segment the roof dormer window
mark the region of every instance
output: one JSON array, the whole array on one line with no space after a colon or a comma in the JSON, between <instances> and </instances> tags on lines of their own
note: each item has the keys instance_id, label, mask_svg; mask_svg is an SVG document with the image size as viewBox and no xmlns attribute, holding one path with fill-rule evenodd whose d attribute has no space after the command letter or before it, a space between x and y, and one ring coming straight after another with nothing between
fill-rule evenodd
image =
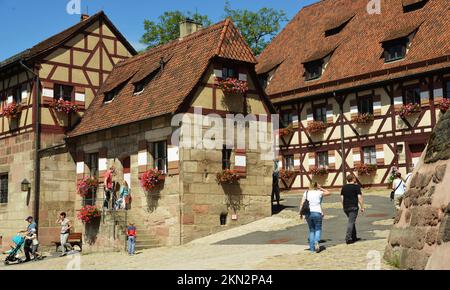
<instances>
[{"instance_id":1,"label":"roof dormer window","mask_svg":"<svg viewBox=\"0 0 450 290\"><path fill-rule=\"evenodd\" d=\"M427 4L428 0L402 0L403 10L404 13L406 13L414 11L421 9Z\"/></svg>"},{"instance_id":2,"label":"roof dormer window","mask_svg":"<svg viewBox=\"0 0 450 290\"><path fill-rule=\"evenodd\" d=\"M325 37L327 37L338 34L342 31L353 18L356 15L354 14L350 15L347 15L339 19L330 21L326 26L325 29Z\"/></svg>"},{"instance_id":3,"label":"roof dormer window","mask_svg":"<svg viewBox=\"0 0 450 290\"><path fill-rule=\"evenodd\" d=\"M306 81L313 80L320 78L322 76L323 66L323 60L321 59L322 60L318 60L310 62L304 64L305 70L305 79Z\"/></svg>"},{"instance_id":4,"label":"roof dormer window","mask_svg":"<svg viewBox=\"0 0 450 290\"><path fill-rule=\"evenodd\" d=\"M383 43L384 53L384 57L385 63L396 61L405 58L408 39L406 38L402 38L400 39L394 40Z\"/></svg>"},{"instance_id":5,"label":"roof dormer window","mask_svg":"<svg viewBox=\"0 0 450 290\"><path fill-rule=\"evenodd\" d=\"M109 91L104 93L104 98L103 102L106 103L111 103L118 95L121 91L125 84L122 84L117 87Z\"/></svg>"}]
</instances>

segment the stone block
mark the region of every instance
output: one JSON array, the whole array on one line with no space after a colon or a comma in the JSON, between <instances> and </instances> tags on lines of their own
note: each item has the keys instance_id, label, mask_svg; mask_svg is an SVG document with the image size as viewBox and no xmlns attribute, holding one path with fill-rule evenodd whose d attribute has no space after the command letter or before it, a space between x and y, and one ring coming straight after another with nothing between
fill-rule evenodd
<instances>
[{"instance_id":1,"label":"stone block","mask_svg":"<svg viewBox=\"0 0 450 290\"><path fill-rule=\"evenodd\" d=\"M437 241L439 229L435 227L432 227L428 229L426 236L426 243L431 246L432 245L436 243Z\"/></svg>"},{"instance_id":2,"label":"stone block","mask_svg":"<svg viewBox=\"0 0 450 290\"><path fill-rule=\"evenodd\" d=\"M442 182L446 172L446 168L447 166L445 163L444 165L438 166L437 166L433 175L433 180L435 183L439 183Z\"/></svg>"},{"instance_id":3,"label":"stone block","mask_svg":"<svg viewBox=\"0 0 450 290\"><path fill-rule=\"evenodd\" d=\"M199 214L207 214L209 211L209 206L207 205L193 205L192 208L194 213Z\"/></svg>"},{"instance_id":4,"label":"stone block","mask_svg":"<svg viewBox=\"0 0 450 290\"><path fill-rule=\"evenodd\" d=\"M429 257L430 256L422 251L421 251L414 249L402 249L400 256L400 267L401 269L412 270L424 270L427 264Z\"/></svg>"},{"instance_id":5,"label":"stone block","mask_svg":"<svg viewBox=\"0 0 450 290\"><path fill-rule=\"evenodd\" d=\"M411 220L410 225L413 226L437 226L439 217L439 213L438 209L436 209L430 206L419 206L421 207L416 207L411 209Z\"/></svg>"},{"instance_id":6,"label":"stone block","mask_svg":"<svg viewBox=\"0 0 450 290\"><path fill-rule=\"evenodd\" d=\"M448 215L446 215L442 221L439 229L438 236L438 244L440 244L445 243L450 241L450 219Z\"/></svg>"}]
</instances>

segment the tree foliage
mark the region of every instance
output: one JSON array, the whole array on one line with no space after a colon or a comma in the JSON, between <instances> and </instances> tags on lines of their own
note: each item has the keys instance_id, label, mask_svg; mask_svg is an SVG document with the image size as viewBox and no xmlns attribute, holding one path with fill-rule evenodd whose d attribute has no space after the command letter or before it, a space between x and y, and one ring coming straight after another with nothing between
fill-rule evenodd
<instances>
[{"instance_id":1,"label":"tree foliage","mask_svg":"<svg viewBox=\"0 0 450 290\"><path fill-rule=\"evenodd\" d=\"M245 10L237 9L232 9L228 0L225 5L225 13L226 17L230 17L236 25L252 50L255 55L259 55L264 49L278 33L280 30L282 23L288 20L284 11L271 8L262 8L255 12L244 9Z\"/></svg>"},{"instance_id":2,"label":"tree foliage","mask_svg":"<svg viewBox=\"0 0 450 290\"><path fill-rule=\"evenodd\" d=\"M159 16L157 22L149 20L144 20L144 26L145 32L140 41L144 44L149 46L149 48L164 44L178 38L180 31L179 27L179 23L185 19L188 18L200 23L205 27L211 25L211 21L209 20L208 16L197 13L193 13L189 12L185 14L180 11L170 11L162 13L164 15Z\"/></svg>"},{"instance_id":3,"label":"tree foliage","mask_svg":"<svg viewBox=\"0 0 450 290\"><path fill-rule=\"evenodd\" d=\"M259 55L270 42L273 38L280 30L282 23L288 20L284 11L271 8L262 8L255 12L244 9L232 9L229 2L226 1L224 10L225 16L231 18L254 53L255 55ZM200 23L205 27L211 25L211 22L207 15L203 15L198 13L185 13L178 11L172 11L164 12L163 15L159 16L157 21L145 20L144 25L145 32L141 39L141 43L148 45L149 48L164 44L179 37L179 23L184 19L189 18Z\"/></svg>"}]
</instances>

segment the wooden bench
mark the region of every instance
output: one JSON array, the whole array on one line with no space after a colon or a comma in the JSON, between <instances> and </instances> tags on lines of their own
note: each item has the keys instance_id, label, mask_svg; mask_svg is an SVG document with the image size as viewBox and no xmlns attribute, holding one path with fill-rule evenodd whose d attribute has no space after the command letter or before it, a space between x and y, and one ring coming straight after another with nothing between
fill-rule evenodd
<instances>
[{"instance_id":1,"label":"wooden bench","mask_svg":"<svg viewBox=\"0 0 450 290\"><path fill-rule=\"evenodd\" d=\"M72 247L77 246L81 249L79 250L82 251L82 233L70 233L69 236L68 241L67 241ZM61 245L61 242L59 241L55 241L51 243L54 243L56 246L56 253Z\"/></svg>"}]
</instances>

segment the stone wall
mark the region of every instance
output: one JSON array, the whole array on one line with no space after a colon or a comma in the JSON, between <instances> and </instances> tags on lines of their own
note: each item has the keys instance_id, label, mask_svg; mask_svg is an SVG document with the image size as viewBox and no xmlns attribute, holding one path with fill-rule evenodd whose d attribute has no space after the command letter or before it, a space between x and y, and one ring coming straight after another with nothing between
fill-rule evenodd
<instances>
[{"instance_id":1,"label":"stone wall","mask_svg":"<svg viewBox=\"0 0 450 290\"><path fill-rule=\"evenodd\" d=\"M20 230L24 230L27 225L25 218L33 214L34 206L34 192L33 187L29 193L21 191L21 182L26 178L33 186L34 182L34 133L30 132L16 135L0 140L0 174L8 174L8 202L4 204L0 204L0 236L2 236L2 244L0 244L0 248L5 249L11 244L11 238Z\"/></svg>"},{"instance_id":2,"label":"stone wall","mask_svg":"<svg viewBox=\"0 0 450 290\"><path fill-rule=\"evenodd\" d=\"M450 269L450 222L449 218L450 210L450 115L449 111L439 122L429 141L428 147L412 177L394 225L389 237L389 241L385 253L385 259L403 269Z\"/></svg>"}]
</instances>

